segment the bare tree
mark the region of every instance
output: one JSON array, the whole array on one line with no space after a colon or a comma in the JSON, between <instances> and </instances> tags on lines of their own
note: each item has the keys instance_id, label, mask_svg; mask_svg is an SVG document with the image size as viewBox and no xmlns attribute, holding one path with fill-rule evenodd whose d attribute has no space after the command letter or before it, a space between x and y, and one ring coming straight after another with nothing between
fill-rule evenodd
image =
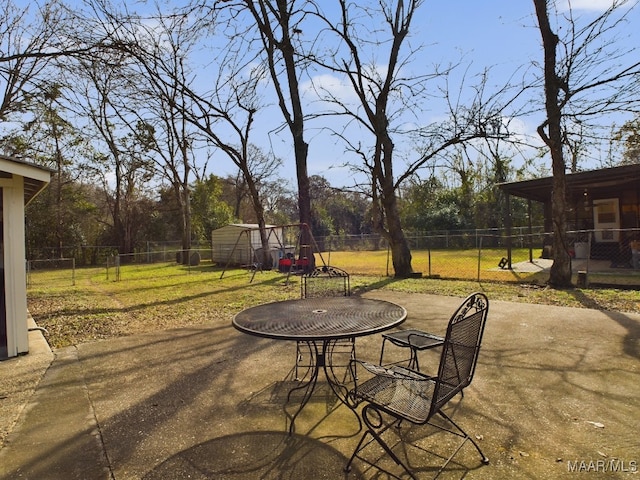
<instances>
[{"instance_id":1,"label":"bare tree","mask_svg":"<svg viewBox=\"0 0 640 480\"><path fill-rule=\"evenodd\" d=\"M63 206L63 190L65 183L69 182L68 170L72 161L67 155L71 155L69 145L77 144L81 142L76 135L75 129L59 113L56 107L60 91L59 86L54 84L49 87L40 100L42 112L31 121L23 125L23 130L27 131L31 128L43 129L44 137L33 143L41 149L40 155L35 155L33 149L31 152L32 158L37 159L50 158L45 164L52 165L55 170L55 193L54 197L55 205L55 210L54 214L56 218L55 227L56 253L59 258L63 258L63 233L65 225Z\"/></svg>"},{"instance_id":2,"label":"bare tree","mask_svg":"<svg viewBox=\"0 0 640 480\"><path fill-rule=\"evenodd\" d=\"M139 25L136 18L131 18L130 44L126 49L136 60L135 64L130 66L131 78L141 81L130 85L129 91L138 99L132 98L132 102L138 109L129 109L131 115L153 126L153 158L156 168L170 185L180 209L181 221L181 244L183 252L182 263L189 263L192 239L191 186L192 176L199 180L203 176L207 166L206 162L198 169L194 156L196 140L192 126L185 114L191 103L188 85L190 81L189 56L199 37L197 30L193 29L187 15L165 15L158 13L150 27L143 21ZM140 96L145 100L140 102Z\"/></svg>"},{"instance_id":3,"label":"bare tree","mask_svg":"<svg viewBox=\"0 0 640 480\"><path fill-rule=\"evenodd\" d=\"M30 97L37 94L39 89L44 91L50 80L52 60L67 57L75 57L89 54L99 47L110 45L109 38L92 36L89 42L72 32L74 23L69 12L60 1L54 0L43 3L31 2L24 8L17 6L13 0L0 0L0 87L2 94L0 101L0 122L7 121L12 114L22 114L28 106Z\"/></svg>"},{"instance_id":4,"label":"bare tree","mask_svg":"<svg viewBox=\"0 0 640 480\"><path fill-rule=\"evenodd\" d=\"M31 2L24 9L11 0L3 0L0 5L0 88L3 96L0 102L0 125L16 127L3 138L2 143L6 153L24 155L33 160L55 168L55 177L51 187L55 189L55 224L50 227L55 233L56 253L62 256L63 242L70 237L66 234L77 221L70 211L70 199L63 197L77 180L82 159L89 151L87 138L81 138L81 128L66 117L70 112L65 102L65 94L72 87L73 76L65 77L62 65L73 64L76 59L93 57L102 48L112 44L96 32L92 36L77 35L75 15L59 1Z\"/></svg>"},{"instance_id":5,"label":"bare tree","mask_svg":"<svg viewBox=\"0 0 640 480\"><path fill-rule=\"evenodd\" d=\"M202 37L198 22L204 22L201 18L179 9L166 13L159 11L142 17L128 10L120 11L106 2L91 2L94 15L85 21L94 23L93 29L106 32L113 40L112 51L120 55L121 60L110 64L121 80L121 86L118 111L115 115L134 136L142 132L143 125L146 132L145 153L160 176L157 180L168 182L180 211L181 222L181 244L183 252L189 252L192 242L191 181L204 178L208 163L205 153L205 161L196 162L196 149L203 143L198 136L198 119L192 108L200 98L194 86L195 76L192 70L197 68L192 62L193 51ZM191 255L187 253L180 257L183 262L190 262Z\"/></svg>"},{"instance_id":6,"label":"bare tree","mask_svg":"<svg viewBox=\"0 0 640 480\"><path fill-rule=\"evenodd\" d=\"M629 10L636 7L638 3L625 0L613 0L611 6L600 15L580 26L571 9L564 13L556 13L554 18L559 22L555 30L551 23L549 7L554 3L549 0L533 0L544 51L544 61L543 65L545 120L538 128L538 133L548 148L551 156L553 180L552 193L553 252L554 258L550 273L549 285L559 288L571 287L571 264L567 239L566 156L567 139L575 130L576 126L583 126L595 117L601 117L612 112L637 112L640 100L640 63L635 55L631 55L636 49L621 50L615 42L615 33L624 27ZM565 32L561 38L557 32L561 29Z\"/></svg>"},{"instance_id":7,"label":"bare tree","mask_svg":"<svg viewBox=\"0 0 640 480\"><path fill-rule=\"evenodd\" d=\"M379 1L377 10L368 5L357 5L346 0L339 0L341 18L333 19L323 14L318 14L328 30L337 35L341 43L337 50L324 58L314 59L334 72L345 76L359 100L353 106L326 90L319 93L336 108L335 113L351 118L373 137L374 147L371 151L354 142L345 132L334 131L347 143L349 149L359 154L363 160L364 170L370 177L374 228L386 238L390 246L395 277L413 276L410 247L404 234L399 213L398 192L401 184L450 147L476 138L502 134L491 130L500 114L489 110L491 102L484 98L484 76L475 90L475 97L464 107L448 94L446 85L433 85L432 91L427 90L430 80L445 80L452 67L441 68L434 66L433 72L418 76L404 76L416 52L407 41L414 16L424 2L420 0ZM396 141L402 136L409 136L406 126L398 126L398 119L409 112L419 110L427 95L440 95L444 87L445 104L449 107L448 121L412 129L412 144L421 143L420 153L412 158L405 158L405 166L396 174L397 162ZM329 64L326 59L334 59Z\"/></svg>"},{"instance_id":8,"label":"bare tree","mask_svg":"<svg viewBox=\"0 0 640 480\"><path fill-rule=\"evenodd\" d=\"M298 38L303 31L302 23L307 14L306 8L314 3L306 0L223 0L218 2L230 12L230 24L233 38L241 38L249 34L245 31L236 31L238 17L234 14L239 9L248 12L251 18L250 24L255 24L262 48L260 54L267 66L267 70L278 101L286 126L291 133L295 159L298 188L298 207L300 223L310 225L311 219L311 201L309 193L309 181L307 159L309 146L305 138L305 118L300 86L300 77L306 55ZM307 251L302 251L300 255L313 259L308 229L302 229L301 244L307 246Z\"/></svg>"},{"instance_id":9,"label":"bare tree","mask_svg":"<svg viewBox=\"0 0 640 480\"><path fill-rule=\"evenodd\" d=\"M257 108L254 83L260 75L248 75L243 86L235 83L239 77L235 76L230 88L215 88L212 97L208 98L198 95L192 96L194 111L187 113L187 117L203 134L208 142L221 151L231 160L241 173L243 185L251 201L259 230L263 252L262 264L266 266L271 265L269 238L266 228L265 208L261 193L261 183L273 175L281 163L279 159L271 155L265 154L250 143L251 132ZM223 98L224 92L231 93L230 97Z\"/></svg>"},{"instance_id":10,"label":"bare tree","mask_svg":"<svg viewBox=\"0 0 640 480\"><path fill-rule=\"evenodd\" d=\"M49 25L39 16L30 17L28 8L19 10L11 0L3 0L1 5L0 18L0 44L3 52L0 56L0 84L3 94L0 105L0 121L6 121L11 114L24 111L29 95L37 81L40 73L46 68L50 58L42 57L42 52L46 51L48 40L52 34Z\"/></svg>"},{"instance_id":11,"label":"bare tree","mask_svg":"<svg viewBox=\"0 0 640 480\"><path fill-rule=\"evenodd\" d=\"M214 30L219 25L215 19L194 16L197 26L192 23L192 16L176 14L166 15L159 13L151 27L141 22L127 34L133 40L127 47L127 52L134 57L146 84L150 86L145 93L153 105L158 105L156 115L162 119L164 135L175 139L184 174L180 181L176 181L177 171L168 157L164 162L174 185L179 185L184 195L184 205L187 206L189 164L186 158L187 148L191 141L186 136L186 122L196 130L199 138L232 161L242 174L242 180L249 194L260 231L265 258L263 263L270 264L269 244L263 204L260 192L260 181L274 173L280 162L275 157L262 154L251 146L250 137L256 115L261 106L258 91L258 84L264 77L259 66L253 68L243 54L226 45L215 55L215 49L211 50L211 63L201 70L197 83L191 71L195 67L189 54L197 41L202 39L209 29ZM164 157L170 154L172 148L165 148Z\"/></svg>"},{"instance_id":12,"label":"bare tree","mask_svg":"<svg viewBox=\"0 0 640 480\"><path fill-rule=\"evenodd\" d=\"M5 154L26 159L51 168L53 173L48 196L50 203L48 207L48 236L50 244L55 245L55 255L62 257L70 239L68 233L75 230L78 220L72 213L73 195L68 195L82 174L79 160L87 154L88 141L67 117L70 113L60 102L64 86L51 76L49 85L40 84L37 95L28 95L23 107L24 112L19 123L2 138L2 146Z\"/></svg>"},{"instance_id":13,"label":"bare tree","mask_svg":"<svg viewBox=\"0 0 640 480\"><path fill-rule=\"evenodd\" d=\"M126 56L116 50L109 52L104 51L99 58L94 56L81 59L76 63L63 66L76 77L73 86L70 90L69 100L78 115L85 119L87 123L85 135L93 137L94 148L98 152L88 166L102 182L111 212L113 235L121 254L133 253L135 245L135 233L140 226L136 205L144 190L148 187L153 175L153 168L148 154L152 147L152 136L148 125L128 115L129 110L124 107L128 82L123 69L114 67L126 63Z\"/></svg>"}]
</instances>

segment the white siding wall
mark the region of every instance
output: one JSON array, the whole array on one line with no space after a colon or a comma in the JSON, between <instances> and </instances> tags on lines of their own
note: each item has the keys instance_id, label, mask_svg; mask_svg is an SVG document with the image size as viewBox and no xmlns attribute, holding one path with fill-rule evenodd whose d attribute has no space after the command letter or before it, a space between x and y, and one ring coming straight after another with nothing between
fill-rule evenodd
<instances>
[{"instance_id":1,"label":"white siding wall","mask_svg":"<svg viewBox=\"0 0 640 480\"><path fill-rule=\"evenodd\" d=\"M12 180L4 180L2 191L3 195L3 227L5 290L7 330L7 355L12 357L29 351L26 294L25 249L24 216L24 200L23 177L14 175Z\"/></svg>"},{"instance_id":2,"label":"white siding wall","mask_svg":"<svg viewBox=\"0 0 640 480\"><path fill-rule=\"evenodd\" d=\"M262 247L259 230L256 230L258 225L244 224L232 224L213 231L212 234L212 260L217 263L224 264L230 263L240 265L250 263L254 261L253 255L254 251ZM274 228L274 232L269 235L269 243L272 249L277 250L281 248L280 242L283 238L283 228L279 227L267 226L270 228Z\"/></svg>"}]
</instances>

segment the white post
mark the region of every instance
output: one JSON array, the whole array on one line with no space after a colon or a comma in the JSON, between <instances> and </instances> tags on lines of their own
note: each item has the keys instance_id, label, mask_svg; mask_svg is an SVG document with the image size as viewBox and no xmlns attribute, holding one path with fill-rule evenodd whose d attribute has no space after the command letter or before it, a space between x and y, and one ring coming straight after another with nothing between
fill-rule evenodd
<instances>
[{"instance_id":1,"label":"white post","mask_svg":"<svg viewBox=\"0 0 640 480\"><path fill-rule=\"evenodd\" d=\"M24 211L24 177L14 174L11 182L3 182L2 188L3 198L3 230L5 289L5 301L7 328L7 353L9 357L29 352L26 294Z\"/></svg>"}]
</instances>

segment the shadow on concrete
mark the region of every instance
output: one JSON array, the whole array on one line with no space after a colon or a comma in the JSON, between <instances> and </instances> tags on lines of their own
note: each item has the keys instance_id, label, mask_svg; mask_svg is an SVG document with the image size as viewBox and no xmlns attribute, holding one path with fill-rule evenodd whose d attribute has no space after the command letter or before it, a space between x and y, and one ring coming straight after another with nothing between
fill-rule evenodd
<instances>
[{"instance_id":1,"label":"shadow on concrete","mask_svg":"<svg viewBox=\"0 0 640 480\"><path fill-rule=\"evenodd\" d=\"M296 434L289 436L285 406L291 384L288 379L294 362L295 343L246 336L234 330L228 317L212 325L160 331L60 349L33 395L27 398L19 420L0 452L0 478L131 480L161 478L216 478L319 479L386 478L358 462L349 476L342 470L358 441L358 422L350 409L337 405L322 384L296 422ZM439 478L492 479L577 478L574 465L592 460L625 461L610 465L628 468L640 460L637 433L640 426L639 315L583 309L492 301L476 377L461 402L455 404L456 421L477 438L492 463L480 468L475 450L465 448ZM460 298L379 290L365 295L402 304L409 313L403 328L420 328L440 335ZM415 450L412 465L422 479L440 464L430 453L448 450L446 440L415 429L405 440L421 440L424 450ZM366 361L378 361L381 341L379 334L358 339L358 357ZM21 370L12 366L29 357L3 365L2 382L15 374L16 389L22 389ZM427 373L438 361L427 357L421 363ZM629 478L625 471L607 472L607 478Z\"/></svg>"},{"instance_id":2,"label":"shadow on concrete","mask_svg":"<svg viewBox=\"0 0 640 480\"><path fill-rule=\"evenodd\" d=\"M623 340L623 349L626 354L640 360L640 322L629 315L619 312L603 310L596 300L588 297L579 289L569 290L570 294L574 296L578 301L587 308L601 310L607 316L624 328L627 332Z\"/></svg>"},{"instance_id":3,"label":"shadow on concrete","mask_svg":"<svg viewBox=\"0 0 640 480\"><path fill-rule=\"evenodd\" d=\"M221 437L195 445L172 456L142 477L145 480L160 480L186 478L197 480L202 479L254 480L259 479L362 479L361 473L355 468L348 473L343 470L347 460L343 454L327 444L304 435L289 435L280 431L260 431L258 432L244 432Z\"/></svg>"}]
</instances>

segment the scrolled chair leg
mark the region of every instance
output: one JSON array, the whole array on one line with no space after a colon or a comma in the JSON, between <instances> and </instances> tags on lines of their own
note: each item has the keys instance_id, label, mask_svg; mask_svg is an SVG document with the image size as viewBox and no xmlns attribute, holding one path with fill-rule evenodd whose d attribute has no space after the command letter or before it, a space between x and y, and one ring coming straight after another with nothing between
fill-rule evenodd
<instances>
[{"instance_id":1,"label":"scrolled chair leg","mask_svg":"<svg viewBox=\"0 0 640 480\"><path fill-rule=\"evenodd\" d=\"M386 422L382 413L373 404L366 404L362 410L362 420L366 426L366 430L360 440L344 469L347 472L351 470L351 466L353 461L356 457L365 462L379 469L380 467L359 456L359 452L375 440L392 459L395 463L403 469L410 478L417 480L415 476L411 471L392 450L382 437L383 433L392 426L397 424L396 419L390 422ZM368 436L372 437L370 441L365 442ZM385 469L380 469L384 472L388 473Z\"/></svg>"}]
</instances>

